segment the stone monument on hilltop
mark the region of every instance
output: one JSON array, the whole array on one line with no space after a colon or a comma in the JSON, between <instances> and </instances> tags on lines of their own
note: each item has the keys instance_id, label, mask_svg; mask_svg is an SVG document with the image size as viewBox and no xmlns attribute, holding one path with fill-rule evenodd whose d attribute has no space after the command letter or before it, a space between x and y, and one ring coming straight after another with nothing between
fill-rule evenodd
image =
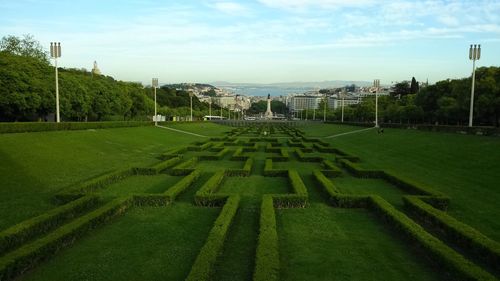
<instances>
[{"instance_id":1,"label":"stone monument on hilltop","mask_svg":"<svg viewBox=\"0 0 500 281\"><path fill-rule=\"evenodd\" d=\"M97 65L97 63L98 62L94 61L94 65L92 70L92 74L95 75L101 75L101 73Z\"/></svg>"},{"instance_id":2,"label":"stone monument on hilltop","mask_svg":"<svg viewBox=\"0 0 500 281\"><path fill-rule=\"evenodd\" d=\"M267 109L265 113L265 118L267 119L271 119L273 118L273 114L271 110L271 101L270 94L268 94L267 103Z\"/></svg>"}]
</instances>

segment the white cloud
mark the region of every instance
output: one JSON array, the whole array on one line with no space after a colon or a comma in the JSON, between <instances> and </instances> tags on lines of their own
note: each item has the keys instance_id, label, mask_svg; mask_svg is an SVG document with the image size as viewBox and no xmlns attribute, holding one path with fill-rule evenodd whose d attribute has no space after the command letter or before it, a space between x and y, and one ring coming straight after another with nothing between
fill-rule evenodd
<instances>
[{"instance_id":1,"label":"white cloud","mask_svg":"<svg viewBox=\"0 0 500 281\"><path fill-rule=\"evenodd\" d=\"M344 7L360 7L364 5L370 5L374 3L374 0L257 0L261 3L265 5L273 8L277 8L291 10L301 10L311 8L325 8L332 9Z\"/></svg>"},{"instance_id":2,"label":"white cloud","mask_svg":"<svg viewBox=\"0 0 500 281\"><path fill-rule=\"evenodd\" d=\"M223 13L234 15L240 15L245 14L249 12L248 8L238 3L234 2L216 2L211 5L211 6L217 10Z\"/></svg>"}]
</instances>

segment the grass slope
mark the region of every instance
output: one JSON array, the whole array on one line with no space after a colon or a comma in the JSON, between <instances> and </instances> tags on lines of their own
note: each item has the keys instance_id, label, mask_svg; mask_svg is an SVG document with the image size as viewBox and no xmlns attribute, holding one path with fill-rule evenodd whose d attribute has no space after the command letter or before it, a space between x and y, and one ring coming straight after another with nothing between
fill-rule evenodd
<instances>
[{"instance_id":1,"label":"grass slope","mask_svg":"<svg viewBox=\"0 0 500 281\"><path fill-rule=\"evenodd\" d=\"M0 230L54 207L51 203L51 197L58 191L77 183L103 173L132 165L145 166L157 162L156 156L170 148L183 146L194 141L207 139L185 134L152 127L139 127L135 128L125 128L94 130L46 132L32 133L0 134L0 181ZM211 124L197 123L192 125L192 131L199 132L205 130L207 126L212 129L227 130L227 127Z\"/></svg>"},{"instance_id":2,"label":"grass slope","mask_svg":"<svg viewBox=\"0 0 500 281\"><path fill-rule=\"evenodd\" d=\"M332 139L326 139L334 146L360 157L367 166L396 171L403 176L428 185L446 194L451 197L450 214L468 224L476 228L496 241L500 241L500 213L498 208L500 200L500 138L441 133L396 129L385 129L385 133L379 134L374 131L368 131L347 135ZM324 125L326 130L335 129L338 125Z\"/></svg>"},{"instance_id":3,"label":"grass slope","mask_svg":"<svg viewBox=\"0 0 500 281\"><path fill-rule=\"evenodd\" d=\"M63 251L54 258L38 267L25 276L22 280L48 280L52 281L61 280L183 280L189 272L191 266L204 242L220 209L195 207L188 204L179 203L170 207L164 208L135 208L114 223L96 230L69 249Z\"/></svg>"}]
</instances>

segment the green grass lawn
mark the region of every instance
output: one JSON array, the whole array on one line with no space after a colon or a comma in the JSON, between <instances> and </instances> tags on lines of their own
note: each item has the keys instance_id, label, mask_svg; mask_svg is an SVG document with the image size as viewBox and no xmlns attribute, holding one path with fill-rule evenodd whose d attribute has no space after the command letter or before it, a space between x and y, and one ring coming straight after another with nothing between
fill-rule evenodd
<instances>
[{"instance_id":1,"label":"green grass lawn","mask_svg":"<svg viewBox=\"0 0 500 281\"><path fill-rule=\"evenodd\" d=\"M109 197L113 197L124 196L136 193L160 193L164 192L184 177L178 176L173 176L165 174L160 174L158 175L145 175L131 176L108 186L105 188L98 191L98 193L104 196Z\"/></svg>"},{"instance_id":2,"label":"green grass lawn","mask_svg":"<svg viewBox=\"0 0 500 281\"><path fill-rule=\"evenodd\" d=\"M458 219L476 228L496 241L500 241L500 213L499 209L500 195L500 138L443 133L439 133L398 129L385 129L385 134L379 134L375 131L367 131L343 136L327 140L333 145L361 158L365 166L394 171L406 177L427 185L450 196L452 201L448 212ZM339 125L324 125L326 131L329 126L335 128Z\"/></svg>"},{"instance_id":3,"label":"green grass lawn","mask_svg":"<svg viewBox=\"0 0 500 281\"><path fill-rule=\"evenodd\" d=\"M200 177L178 196L172 205L162 207L132 208L122 217L94 230L66 249L19 278L23 280L183 280L187 275L221 208L194 207L194 195L216 171L223 169L241 169L245 161L229 160L238 146L226 146L232 150L220 161L199 161L195 167L201 173ZM305 208L276 209L282 280L441 280L445 278L432 268L431 263L376 216L363 209L343 209L330 207L324 192L312 174L313 170L323 169L321 163L300 161L284 139L280 140L290 152L290 162L273 162L273 169L296 169L307 189L309 205ZM134 166L146 167L159 162L159 157L163 152L208 139L165 129L149 127L96 130L48 132L0 135L0 214L0 230L55 207L50 201L54 194L91 178L117 169ZM450 214L500 242L500 212L498 208L500 197L500 138L458 135L394 129L386 129L384 135L372 130L323 139L333 146L360 158L362 167L388 171L427 185L451 197ZM245 152L255 160L249 177L226 177L217 192L227 194L240 194L241 202L224 244L222 253L215 263L213 280L252 280L259 229L260 207L263 194L280 194L292 192L287 177L263 177L265 159L279 153L265 153L266 142L260 142L258 152ZM120 180L97 191L105 199L137 193L162 193L184 177L166 174L133 176ZM330 179L343 194L377 194L399 209L403 210L401 197L405 193L384 180L355 178L345 171L341 176ZM330 136L365 128L306 122L300 127L308 137ZM202 122L167 124L173 128L210 136L223 136L231 127ZM195 156L216 152L190 151L183 154L183 162ZM335 155L316 151L305 156L322 156L333 161Z\"/></svg>"},{"instance_id":4,"label":"green grass lawn","mask_svg":"<svg viewBox=\"0 0 500 281\"><path fill-rule=\"evenodd\" d=\"M411 249L367 211L360 209L336 209L323 204L314 203L309 208L301 209L286 209L277 211L277 219L280 253L280 280L287 281L298 280L309 280L313 281L328 280L442 280L424 261L417 258L412 254Z\"/></svg>"},{"instance_id":5,"label":"green grass lawn","mask_svg":"<svg viewBox=\"0 0 500 281\"><path fill-rule=\"evenodd\" d=\"M63 251L52 259L25 275L24 280L142 280L183 280L189 272L190 268L205 240L220 209L195 207L184 203L178 203L166 208L134 208L123 217L118 219L113 223L94 231L72 247Z\"/></svg>"},{"instance_id":6,"label":"green grass lawn","mask_svg":"<svg viewBox=\"0 0 500 281\"><path fill-rule=\"evenodd\" d=\"M137 127L135 128L125 128L73 131L65 131L7 134L0 134L0 196L0 230L52 208L51 199L55 193L77 183L104 173L129 166L147 166L159 161L158 155L173 147L180 147L192 142L207 139L153 127ZM211 124L195 123L192 130L202 130L203 126L218 127L225 131L227 127Z\"/></svg>"}]
</instances>

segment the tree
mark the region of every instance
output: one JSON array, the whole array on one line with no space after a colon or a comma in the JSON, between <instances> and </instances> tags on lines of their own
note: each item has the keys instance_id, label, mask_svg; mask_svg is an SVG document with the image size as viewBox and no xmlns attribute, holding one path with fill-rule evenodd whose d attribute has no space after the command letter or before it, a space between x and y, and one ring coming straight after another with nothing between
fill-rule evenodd
<instances>
[{"instance_id":1,"label":"tree","mask_svg":"<svg viewBox=\"0 0 500 281\"><path fill-rule=\"evenodd\" d=\"M392 87L390 92L391 96L401 98L404 96L412 93L411 90L410 83L407 81L404 81L396 83L393 87Z\"/></svg>"},{"instance_id":2,"label":"tree","mask_svg":"<svg viewBox=\"0 0 500 281\"><path fill-rule=\"evenodd\" d=\"M1 39L0 44L0 51L4 51L16 55L30 57L37 59L48 64L49 62L48 54L38 41L33 38L35 37L29 34L26 34L21 38L11 35L5 36Z\"/></svg>"},{"instance_id":3,"label":"tree","mask_svg":"<svg viewBox=\"0 0 500 281\"><path fill-rule=\"evenodd\" d=\"M416 80L415 77L412 77L411 84L410 88L411 94L415 94L418 93L419 89L419 84Z\"/></svg>"}]
</instances>

